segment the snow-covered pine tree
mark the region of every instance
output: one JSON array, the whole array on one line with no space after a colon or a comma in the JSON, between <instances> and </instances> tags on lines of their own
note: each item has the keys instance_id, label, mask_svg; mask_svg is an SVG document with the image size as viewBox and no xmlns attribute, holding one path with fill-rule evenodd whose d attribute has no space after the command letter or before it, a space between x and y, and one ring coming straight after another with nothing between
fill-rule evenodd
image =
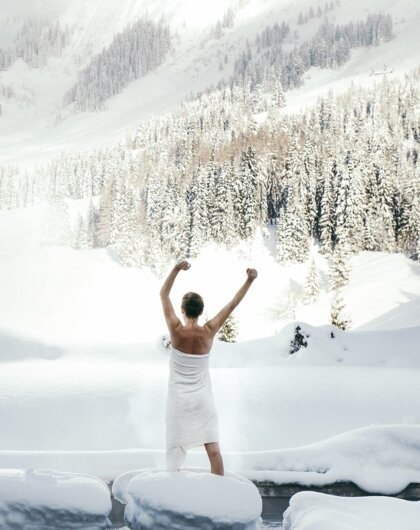
<instances>
[{"instance_id":1,"label":"snow-covered pine tree","mask_svg":"<svg viewBox=\"0 0 420 530\"><path fill-rule=\"evenodd\" d=\"M309 271L305 281L304 288L304 302L308 304L314 302L317 298L319 294L320 290L320 283L321 279L319 273L315 264L315 260L312 258L310 265Z\"/></svg>"},{"instance_id":2,"label":"snow-covered pine tree","mask_svg":"<svg viewBox=\"0 0 420 530\"><path fill-rule=\"evenodd\" d=\"M96 232L95 239L97 247L106 247L110 243L111 227L111 219L112 197L112 188L108 188L101 196L98 214L98 220L96 226Z\"/></svg>"},{"instance_id":3,"label":"snow-covered pine tree","mask_svg":"<svg viewBox=\"0 0 420 530\"><path fill-rule=\"evenodd\" d=\"M330 286L330 290L334 291L343 287L349 281L351 266L351 251L345 242L339 242L336 246L330 260L329 282Z\"/></svg>"},{"instance_id":4,"label":"snow-covered pine tree","mask_svg":"<svg viewBox=\"0 0 420 530\"><path fill-rule=\"evenodd\" d=\"M89 248L96 248L98 245L97 238L97 234L99 219L99 213L96 208L91 198L89 202L88 207L86 221L86 227L88 235L88 244Z\"/></svg>"},{"instance_id":5,"label":"snow-covered pine tree","mask_svg":"<svg viewBox=\"0 0 420 530\"><path fill-rule=\"evenodd\" d=\"M356 252L362 249L362 242L361 235L363 231L363 210L361 186L361 174L355 167L352 155L348 150L344 160L340 162L337 170L338 176L336 205L335 238L335 245L339 245L346 248L347 252Z\"/></svg>"},{"instance_id":6,"label":"snow-covered pine tree","mask_svg":"<svg viewBox=\"0 0 420 530\"><path fill-rule=\"evenodd\" d=\"M259 171L255 151L250 145L246 150L242 152L239 169L238 194L239 204L234 205L236 212L239 216L239 230L241 238L247 239L253 236L261 218L260 209L262 205L258 201L258 197L261 195L259 177Z\"/></svg>"},{"instance_id":7,"label":"snow-covered pine tree","mask_svg":"<svg viewBox=\"0 0 420 530\"><path fill-rule=\"evenodd\" d=\"M319 235L321 246L321 252L328 255L332 252L332 237L333 233L332 216L334 211L333 206L333 202L331 186L330 167L328 167L323 180L320 205L319 220ZM332 167L331 171L335 171Z\"/></svg>"},{"instance_id":8,"label":"snow-covered pine tree","mask_svg":"<svg viewBox=\"0 0 420 530\"><path fill-rule=\"evenodd\" d=\"M199 167L194 176L189 188L190 197L189 202L190 230L190 236L188 256L192 257L197 256L204 244L209 241L211 232L210 221L207 209L208 199L208 173L205 168Z\"/></svg>"},{"instance_id":9,"label":"snow-covered pine tree","mask_svg":"<svg viewBox=\"0 0 420 530\"><path fill-rule=\"evenodd\" d=\"M229 342L231 343L236 342L238 331L238 325L237 320L235 316L231 314L226 320L220 329L217 336L217 340L224 342Z\"/></svg>"},{"instance_id":10,"label":"snow-covered pine tree","mask_svg":"<svg viewBox=\"0 0 420 530\"><path fill-rule=\"evenodd\" d=\"M145 249L144 247L145 241L143 227L144 217L142 220L141 212L144 216L144 206L139 196L131 192L130 197L129 209L127 213L127 221L124 225L116 244L116 250L120 259L121 264L125 266L140 266L144 264L144 257L143 253Z\"/></svg>"},{"instance_id":11,"label":"snow-covered pine tree","mask_svg":"<svg viewBox=\"0 0 420 530\"><path fill-rule=\"evenodd\" d=\"M331 307L331 324L344 331L349 329L351 325L351 320L347 314L346 315L345 306L342 294L340 290L336 289L333 293Z\"/></svg>"},{"instance_id":12,"label":"snow-covered pine tree","mask_svg":"<svg viewBox=\"0 0 420 530\"><path fill-rule=\"evenodd\" d=\"M305 207L305 192L306 188L305 183L306 178L305 169L302 162L300 147L296 141L290 145L285 165L284 178L286 194L286 199L285 204L281 210L277 227L277 259L280 263L287 262L304 262L308 257L310 241L309 224L307 217L307 211Z\"/></svg>"}]
</instances>

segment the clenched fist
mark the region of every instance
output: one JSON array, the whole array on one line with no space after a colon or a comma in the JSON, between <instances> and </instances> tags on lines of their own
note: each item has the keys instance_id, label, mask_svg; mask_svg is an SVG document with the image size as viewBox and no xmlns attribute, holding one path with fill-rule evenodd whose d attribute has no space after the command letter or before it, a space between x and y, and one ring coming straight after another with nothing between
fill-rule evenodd
<instances>
[{"instance_id":1,"label":"clenched fist","mask_svg":"<svg viewBox=\"0 0 420 530\"><path fill-rule=\"evenodd\" d=\"M191 266L191 265L188 261L184 260L182 260L175 265L174 269L178 271L183 270L188 270Z\"/></svg>"},{"instance_id":2,"label":"clenched fist","mask_svg":"<svg viewBox=\"0 0 420 530\"><path fill-rule=\"evenodd\" d=\"M257 278L258 274L257 270L252 268L247 268L246 271L248 278L248 279L253 280L256 278Z\"/></svg>"}]
</instances>

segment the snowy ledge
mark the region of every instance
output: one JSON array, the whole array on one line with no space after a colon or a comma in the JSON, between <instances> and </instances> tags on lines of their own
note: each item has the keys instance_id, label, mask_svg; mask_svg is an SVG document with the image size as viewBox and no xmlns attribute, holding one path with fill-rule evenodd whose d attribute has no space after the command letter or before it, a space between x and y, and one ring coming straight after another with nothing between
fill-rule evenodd
<instances>
[{"instance_id":1,"label":"snowy ledge","mask_svg":"<svg viewBox=\"0 0 420 530\"><path fill-rule=\"evenodd\" d=\"M345 432L319 442L296 448L253 452L227 452L223 454L226 469L238 472L267 489L271 487L267 483L278 485L298 485L319 487L341 483L353 483L363 491L376 494L395 495L401 493L411 484L418 490L412 498L417 498L420 481L420 425L416 424L410 425L398 424L366 427ZM148 468L163 469L165 462L165 450L123 449L124 450L94 451L0 451L0 468L26 468L33 467L66 470L78 473L88 473L100 477L108 483L121 476L130 476L129 470L136 469L135 473ZM191 451L188 462L192 466L202 466L207 464L205 454Z\"/></svg>"},{"instance_id":2,"label":"snowy ledge","mask_svg":"<svg viewBox=\"0 0 420 530\"><path fill-rule=\"evenodd\" d=\"M107 528L109 524L108 516L111 510L110 492L105 482L94 476L77 473L72 473L41 469L35 470L30 468L25 470L17 469L0 469L0 528L10 530L26 528L47 530L61 528L100 530Z\"/></svg>"},{"instance_id":3,"label":"snowy ledge","mask_svg":"<svg viewBox=\"0 0 420 530\"><path fill-rule=\"evenodd\" d=\"M169 527L173 530L194 530L198 528L202 530L258 530L262 508L262 500L255 485L242 476L230 473L223 477L211 474L203 470L196 469L173 472L154 470L139 470L123 474L114 481L112 491L115 498L126 504L124 516L126 522L135 530L156 530Z\"/></svg>"},{"instance_id":4,"label":"snowy ledge","mask_svg":"<svg viewBox=\"0 0 420 530\"><path fill-rule=\"evenodd\" d=\"M410 530L418 530L420 518L420 502L413 502L387 497L374 497L354 498L338 497L311 492L301 492L292 497L290 504L284 515L284 530L318 530L322 527L322 530L393 530L397 529Z\"/></svg>"},{"instance_id":5,"label":"snowy ledge","mask_svg":"<svg viewBox=\"0 0 420 530\"><path fill-rule=\"evenodd\" d=\"M245 458L246 471L244 473L249 479L259 482L271 482L277 484L294 484L322 486L345 482L351 482L366 492L388 495L399 494L411 484L420 484L420 425L389 425L367 427L346 432L323 441L298 448L250 453ZM229 455L229 464L236 468L234 455Z\"/></svg>"}]
</instances>

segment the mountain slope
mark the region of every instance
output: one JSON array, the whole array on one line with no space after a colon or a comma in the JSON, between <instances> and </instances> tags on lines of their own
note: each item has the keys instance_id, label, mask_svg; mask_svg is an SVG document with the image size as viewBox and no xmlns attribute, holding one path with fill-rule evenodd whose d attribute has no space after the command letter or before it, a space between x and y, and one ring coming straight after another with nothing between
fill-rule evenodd
<instances>
[{"instance_id":1,"label":"mountain slope","mask_svg":"<svg viewBox=\"0 0 420 530\"><path fill-rule=\"evenodd\" d=\"M174 108L192 92L198 92L232 74L235 60L239 52L268 24L285 22L291 25L292 35L287 46L292 48L315 34L321 19L315 18L302 25L297 24L299 12L318 7L308 0L285 2L256 0L223 2L219 0L209 3L203 10L190 0L174 0L139 2L128 0L117 4L109 0L105 2L65 2L61 4L59 21L71 30L70 41L60 58L51 57L44 69L32 69L19 59L6 71L0 73L0 85L11 87L20 96L15 99L0 97L3 110L0 120L0 132L4 139L0 148L0 162L31 164L35 161L50 158L59 151L71 148L105 145L123 138L127 132L133 132L142 120ZM146 15L157 22L162 17L176 36L171 56L155 71L132 83L119 94L109 99L104 112L75 114L63 106L64 95L74 84L80 71L104 46L108 46L116 34L140 17ZM376 48L353 50L350 61L337 70L311 70L305 76L304 86L289 93L287 109L297 110L331 88L340 90L347 87L349 82L370 83L376 78L371 72L393 71L393 76L419 65L417 50L420 44L417 28L420 17L420 7L412 0L397 1L377 0L369 3L369 8L361 1L343 1L328 13L328 19L337 24L364 19L369 13L378 12L389 13L393 18L396 38ZM230 8L234 11L233 27L224 27L216 37L215 28Z\"/></svg>"}]
</instances>

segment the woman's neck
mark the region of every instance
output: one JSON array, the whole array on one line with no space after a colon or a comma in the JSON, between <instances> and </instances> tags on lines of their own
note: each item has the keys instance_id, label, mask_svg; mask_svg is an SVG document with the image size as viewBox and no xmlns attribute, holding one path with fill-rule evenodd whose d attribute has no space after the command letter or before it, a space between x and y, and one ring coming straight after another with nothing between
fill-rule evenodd
<instances>
[{"instance_id":1,"label":"woman's neck","mask_svg":"<svg viewBox=\"0 0 420 530\"><path fill-rule=\"evenodd\" d=\"M185 319L185 326L188 327L194 327L198 325L198 319L192 319L189 318Z\"/></svg>"}]
</instances>

